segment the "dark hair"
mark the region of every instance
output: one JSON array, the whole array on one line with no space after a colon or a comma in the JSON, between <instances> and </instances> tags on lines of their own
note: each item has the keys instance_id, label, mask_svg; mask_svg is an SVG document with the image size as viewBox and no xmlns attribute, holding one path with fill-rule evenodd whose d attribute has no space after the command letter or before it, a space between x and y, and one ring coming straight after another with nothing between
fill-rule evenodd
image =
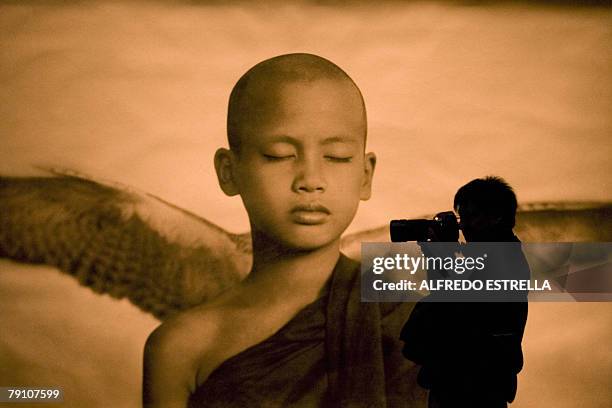
<instances>
[{"instance_id":1,"label":"dark hair","mask_svg":"<svg viewBox=\"0 0 612 408\"><path fill-rule=\"evenodd\" d=\"M457 192L454 198L454 209L456 210L470 202L479 212L500 216L501 220L500 227L513 229L515 222L515 218L517 207L517 201L516 196L512 188L506 181L499 177L495 176L488 176L483 179L481 178L473 180L460 188Z\"/></svg>"}]
</instances>

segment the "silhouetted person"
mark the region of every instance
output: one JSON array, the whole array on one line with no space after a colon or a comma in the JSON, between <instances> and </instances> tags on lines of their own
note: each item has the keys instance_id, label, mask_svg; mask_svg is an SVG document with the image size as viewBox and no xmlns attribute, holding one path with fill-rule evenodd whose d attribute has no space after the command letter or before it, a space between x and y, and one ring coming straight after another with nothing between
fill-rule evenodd
<instances>
[{"instance_id":1,"label":"silhouetted person","mask_svg":"<svg viewBox=\"0 0 612 408\"><path fill-rule=\"evenodd\" d=\"M521 370L523 363L521 344L527 317L527 293L502 293L495 294L497 302L432 303L427 301L440 294L433 294L418 304L402 330L401 339L405 341L404 356L422 366L418 378L419 384L429 390L429 407L454 408L488 408L507 407L507 402L513 402L517 388L517 373ZM529 268L521 249L519 240L513 233L517 203L516 197L512 189L503 179L496 177L487 177L483 179L476 179L461 187L455 195L454 206L460 217L460 226L467 242L513 242L518 244L503 246L493 244L487 247L489 258L486 268L475 276L476 280L494 276L498 279L529 279ZM477 256L468 245L461 248L464 256ZM437 241L434 231L430 231L429 237L431 241ZM499 302L510 298L512 302ZM428 250L423 246L424 253Z\"/></svg>"}]
</instances>

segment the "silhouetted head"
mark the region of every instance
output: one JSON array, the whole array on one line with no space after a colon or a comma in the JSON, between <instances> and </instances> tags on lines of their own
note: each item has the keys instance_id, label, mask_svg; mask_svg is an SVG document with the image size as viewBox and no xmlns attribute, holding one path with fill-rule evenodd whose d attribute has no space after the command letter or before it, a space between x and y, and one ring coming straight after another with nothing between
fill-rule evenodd
<instances>
[{"instance_id":1,"label":"silhouetted head","mask_svg":"<svg viewBox=\"0 0 612 408\"><path fill-rule=\"evenodd\" d=\"M250 219L252 233L261 235L284 246L297 249L311 249L336 241L352 220L360 200L369 199L376 156L371 153L365 154L367 124L363 98L358 88L346 73L330 61L312 54L288 54L269 59L257 64L240 78L230 96L228 112L228 137L230 149L219 149L215 157L215 164L221 187L227 195L240 194Z\"/></svg>"},{"instance_id":2,"label":"silhouetted head","mask_svg":"<svg viewBox=\"0 0 612 408\"><path fill-rule=\"evenodd\" d=\"M517 200L513 189L500 177L489 176L483 179L475 179L460 188L457 192L454 199L454 208L459 213L462 231L466 241L504 241L512 234L512 230L515 224L515 218L517 207Z\"/></svg>"}]
</instances>

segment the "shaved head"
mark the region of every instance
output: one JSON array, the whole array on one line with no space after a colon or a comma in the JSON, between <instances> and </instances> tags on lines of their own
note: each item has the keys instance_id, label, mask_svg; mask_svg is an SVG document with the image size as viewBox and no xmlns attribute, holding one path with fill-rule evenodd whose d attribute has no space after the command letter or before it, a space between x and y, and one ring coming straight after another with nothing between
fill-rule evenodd
<instances>
[{"instance_id":1,"label":"shaved head","mask_svg":"<svg viewBox=\"0 0 612 408\"><path fill-rule=\"evenodd\" d=\"M288 89L293 84L313 85L317 83L326 83L337 91L333 95L330 91L325 95L321 94L319 102L322 106L333 104L353 114L363 125L364 146L367 129L365 105L360 91L352 79L340 68L329 60L312 54L297 53L278 56L261 62L250 69L241 77L232 90L229 102L227 122L228 141L231 149L240 153L241 144L246 138L255 136L249 130L269 120L281 110L286 92L296 92ZM305 93L304 97L314 97Z\"/></svg>"}]
</instances>

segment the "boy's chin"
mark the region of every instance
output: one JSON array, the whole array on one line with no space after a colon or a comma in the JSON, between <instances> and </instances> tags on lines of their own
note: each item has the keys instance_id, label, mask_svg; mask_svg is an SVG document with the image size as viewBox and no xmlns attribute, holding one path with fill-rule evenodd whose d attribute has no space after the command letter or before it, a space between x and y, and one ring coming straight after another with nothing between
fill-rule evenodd
<instances>
[{"instance_id":1,"label":"boy's chin","mask_svg":"<svg viewBox=\"0 0 612 408\"><path fill-rule=\"evenodd\" d=\"M341 235L328 232L316 231L300 231L289 236L285 236L281 239L283 246L289 250L298 251L310 251L325 247L339 241Z\"/></svg>"}]
</instances>

